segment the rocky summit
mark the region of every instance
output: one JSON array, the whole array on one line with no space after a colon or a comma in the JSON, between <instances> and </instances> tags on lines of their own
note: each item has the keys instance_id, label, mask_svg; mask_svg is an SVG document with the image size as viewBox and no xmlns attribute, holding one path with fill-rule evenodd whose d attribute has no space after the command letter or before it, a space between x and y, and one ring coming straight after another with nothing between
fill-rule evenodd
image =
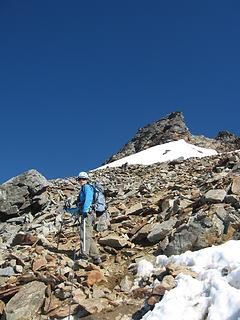
<instances>
[{"instance_id":1,"label":"rocky summit","mask_svg":"<svg viewBox=\"0 0 240 320\"><path fill-rule=\"evenodd\" d=\"M240 239L240 161L239 138L228 132L222 132L214 139L192 136L184 123L183 116L180 112L175 112L167 117L141 129L133 139L111 158L112 161L159 144L180 139L202 147L215 149L219 154L201 158L180 159L149 165L133 165L107 168L90 172L91 181L100 181L104 186L110 219L110 223L107 230L95 233L103 262L100 266L76 258L79 248L79 238L78 223L62 209L67 198L76 199L79 192L79 185L74 177L60 179L48 180L35 170L30 170L8 181L0 186L0 308L1 319L12 320L63 319L140 320L148 310L152 310L157 302L161 300L165 293L176 286L174 279L180 272L197 276L185 267L172 264L164 268L158 267L151 277L139 276L140 261L151 262L154 266L156 255L163 254L168 256L220 244L230 239Z\"/></svg>"},{"instance_id":2,"label":"rocky summit","mask_svg":"<svg viewBox=\"0 0 240 320\"><path fill-rule=\"evenodd\" d=\"M203 136L195 136L191 134L185 123L183 114L178 111L170 114L166 117L139 129L135 135L128 143L124 145L122 149L114 155L111 156L104 164L110 163L119 159L144 150L151 147L169 142L178 140L183 139L187 142L195 145L200 147L211 148L216 150L219 152L225 152L240 149L240 138L234 134L228 131L220 131L217 135L215 139L211 139Z\"/></svg>"}]
</instances>

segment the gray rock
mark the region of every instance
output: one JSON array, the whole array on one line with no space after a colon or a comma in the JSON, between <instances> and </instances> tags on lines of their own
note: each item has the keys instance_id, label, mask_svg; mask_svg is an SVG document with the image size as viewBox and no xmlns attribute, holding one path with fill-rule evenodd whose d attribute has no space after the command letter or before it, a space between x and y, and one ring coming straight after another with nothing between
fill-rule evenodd
<instances>
[{"instance_id":1,"label":"gray rock","mask_svg":"<svg viewBox=\"0 0 240 320\"><path fill-rule=\"evenodd\" d=\"M222 220L216 215L214 215L212 219L213 226L215 234L216 232L218 236L222 236L224 231L224 224Z\"/></svg>"},{"instance_id":2,"label":"gray rock","mask_svg":"<svg viewBox=\"0 0 240 320\"><path fill-rule=\"evenodd\" d=\"M148 224L144 226L132 237L131 241L135 243L138 243L147 238L147 237L149 233L152 229L153 226L150 224Z\"/></svg>"},{"instance_id":3,"label":"gray rock","mask_svg":"<svg viewBox=\"0 0 240 320\"><path fill-rule=\"evenodd\" d=\"M131 207L126 210L126 214L137 214L142 211L143 205L142 207L142 203L137 203L131 206Z\"/></svg>"},{"instance_id":4,"label":"gray rock","mask_svg":"<svg viewBox=\"0 0 240 320\"><path fill-rule=\"evenodd\" d=\"M225 221L227 216L227 211L225 209L223 204L217 204L213 206L212 207L212 211L223 221Z\"/></svg>"},{"instance_id":5,"label":"gray rock","mask_svg":"<svg viewBox=\"0 0 240 320\"><path fill-rule=\"evenodd\" d=\"M174 203L174 199L167 199L169 198L165 199L161 202L161 207L162 211L168 210L168 209L172 208Z\"/></svg>"},{"instance_id":6,"label":"gray rock","mask_svg":"<svg viewBox=\"0 0 240 320\"><path fill-rule=\"evenodd\" d=\"M23 187L24 192L29 192L33 195L35 195L43 189L50 185L50 184L45 177L40 174L37 170L32 169L23 173L20 175L9 180L2 185L4 187L9 185L18 186L22 188Z\"/></svg>"},{"instance_id":7,"label":"gray rock","mask_svg":"<svg viewBox=\"0 0 240 320\"><path fill-rule=\"evenodd\" d=\"M169 256L174 255L178 255L188 250L191 250L192 248L192 244L197 240L197 236L190 233L186 230L185 230L180 233L175 235L174 239L170 241L170 242L167 246L163 251L163 254Z\"/></svg>"},{"instance_id":8,"label":"gray rock","mask_svg":"<svg viewBox=\"0 0 240 320\"><path fill-rule=\"evenodd\" d=\"M26 218L24 217L26 216L22 216L20 217L12 218L7 220L7 223L11 223L22 224L24 223Z\"/></svg>"},{"instance_id":9,"label":"gray rock","mask_svg":"<svg viewBox=\"0 0 240 320\"><path fill-rule=\"evenodd\" d=\"M233 193L239 195L240 193L240 176L234 176L233 179L231 188L232 192Z\"/></svg>"},{"instance_id":10,"label":"gray rock","mask_svg":"<svg viewBox=\"0 0 240 320\"><path fill-rule=\"evenodd\" d=\"M240 215L238 211L234 211L236 212L229 213L227 218L228 222L229 222L234 226L235 226L236 229L238 229L240 224Z\"/></svg>"},{"instance_id":11,"label":"gray rock","mask_svg":"<svg viewBox=\"0 0 240 320\"><path fill-rule=\"evenodd\" d=\"M80 309L77 314L78 319L86 316L86 315L99 313L104 310L108 310L109 308L109 300L106 298L92 298L88 299L82 300L81 301L79 305L79 309Z\"/></svg>"},{"instance_id":12,"label":"gray rock","mask_svg":"<svg viewBox=\"0 0 240 320\"><path fill-rule=\"evenodd\" d=\"M92 294L92 298L97 299L102 298L107 296L105 292L103 292L105 291L98 288L95 286L93 286L92 291L93 291Z\"/></svg>"},{"instance_id":13,"label":"gray rock","mask_svg":"<svg viewBox=\"0 0 240 320\"><path fill-rule=\"evenodd\" d=\"M2 276L4 277L0 277L0 286L5 285L8 279L9 278Z\"/></svg>"},{"instance_id":14,"label":"gray rock","mask_svg":"<svg viewBox=\"0 0 240 320\"><path fill-rule=\"evenodd\" d=\"M177 210L174 211L177 212L181 209L184 209L192 205L193 201L192 201L188 199L179 199L179 202L175 205L177 205Z\"/></svg>"},{"instance_id":15,"label":"gray rock","mask_svg":"<svg viewBox=\"0 0 240 320\"><path fill-rule=\"evenodd\" d=\"M0 203L2 201L6 201L7 197L6 189L5 191L0 185Z\"/></svg>"},{"instance_id":16,"label":"gray rock","mask_svg":"<svg viewBox=\"0 0 240 320\"><path fill-rule=\"evenodd\" d=\"M7 268L0 269L0 276L9 277L15 274L14 269L11 267L5 267Z\"/></svg>"},{"instance_id":17,"label":"gray rock","mask_svg":"<svg viewBox=\"0 0 240 320\"><path fill-rule=\"evenodd\" d=\"M235 208L238 209L236 208L240 208L240 203L239 196L232 194L230 195L226 195L224 202L230 204Z\"/></svg>"},{"instance_id":18,"label":"gray rock","mask_svg":"<svg viewBox=\"0 0 240 320\"><path fill-rule=\"evenodd\" d=\"M183 229L179 232L175 233L163 253L168 256L176 254L180 254L188 250L193 250L198 244L199 235L204 232L202 227L199 225L195 223Z\"/></svg>"},{"instance_id":19,"label":"gray rock","mask_svg":"<svg viewBox=\"0 0 240 320\"><path fill-rule=\"evenodd\" d=\"M14 269L15 269L16 273L22 273L23 271L23 266L19 265L16 265Z\"/></svg>"},{"instance_id":20,"label":"gray rock","mask_svg":"<svg viewBox=\"0 0 240 320\"><path fill-rule=\"evenodd\" d=\"M213 226L212 218L211 220L209 217L206 217L201 220L201 224L204 228L205 227L209 228Z\"/></svg>"},{"instance_id":21,"label":"gray rock","mask_svg":"<svg viewBox=\"0 0 240 320\"><path fill-rule=\"evenodd\" d=\"M226 197L226 193L227 194L225 190L221 189L213 189L211 190L210 190L206 193L204 197L206 202L215 203L223 202L225 197Z\"/></svg>"},{"instance_id":22,"label":"gray rock","mask_svg":"<svg viewBox=\"0 0 240 320\"><path fill-rule=\"evenodd\" d=\"M6 320L35 320L39 319L38 313L44 301L45 295L46 286L43 282L33 281L23 286L16 295L14 295L7 304L5 310L6 316Z\"/></svg>"},{"instance_id":23,"label":"gray rock","mask_svg":"<svg viewBox=\"0 0 240 320\"><path fill-rule=\"evenodd\" d=\"M159 241L164 239L172 230L176 224L177 220L178 219L171 219L160 223L156 223L150 233L148 234L147 239L152 243L158 243Z\"/></svg>"},{"instance_id":24,"label":"gray rock","mask_svg":"<svg viewBox=\"0 0 240 320\"><path fill-rule=\"evenodd\" d=\"M232 171L233 173L240 174L240 162L239 161L233 166Z\"/></svg>"},{"instance_id":25,"label":"gray rock","mask_svg":"<svg viewBox=\"0 0 240 320\"><path fill-rule=\"evenodd\" d=\"M126 292L130 292L131 290L131 288L133 284L132 279L131 281L127 275L121 280L121 281L119 285L121 290L121 291Z\"/></svg>"},{"instance_id":26,"label":"gray rock","mask_svg":"<svg viewBox=\"0 0 240 320\"><path fill-rule=\"evenodd\" d=\"M7 220L9 218L18 216L31 211L33 213L40 211L46 205L48 201L47 197L44 193L49 183L40 173L35 170L31 170L9 180L3 184L0 189L0 220L3 221Z\"/></svg>"},{"instance_id":27,"label":"gray rock","mask_svg":"<svg viewBox=\"0 0 240 320\"><path fill-rule=\"evenodd\" d=\"M112 247L118 249L122 248L128 245L128 241L126 239L119 236L115 234L111 234L103 238L101 238L99 239L99 243L102 245Z\"/></svg>"},{"instance_id":28,"label":"gray rock","mask_svg":"<svg viewBox=\"0 0 240 320\"><path fill-rule=\"evenodd\" d=\"M15 225L4 223L5 224L0 224L0 234L3 240L3 245L6 247L8 247L12 245L12 242L13 240L16 236L21 228L19 225Z\"/></svg>"}]
</instances>

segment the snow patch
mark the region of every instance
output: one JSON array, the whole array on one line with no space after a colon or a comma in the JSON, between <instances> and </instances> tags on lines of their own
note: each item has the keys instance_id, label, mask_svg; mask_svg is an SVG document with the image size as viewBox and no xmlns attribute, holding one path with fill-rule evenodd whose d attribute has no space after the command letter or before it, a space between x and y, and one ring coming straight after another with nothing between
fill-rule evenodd
<instances>
[{"instance_id":1,"label":"snow patch","mask_svg":"<svg viewBox=\"0 0 240 320\"><path fill-rule=\"evenodd\" d=\"M109 167L116 167L121 166L125 164L134 165L134 164L149 165L159 162L163 162L172 161L181 158L185 160L192 157L203 157L215 155L218 153L213 149L202 148L188 143L185 140L181 139L180 140L167 143L155 146L147 149L126 157L120 159L105 165L98 168L94 170L103 169Z\"/></svg>"}]
</instances>

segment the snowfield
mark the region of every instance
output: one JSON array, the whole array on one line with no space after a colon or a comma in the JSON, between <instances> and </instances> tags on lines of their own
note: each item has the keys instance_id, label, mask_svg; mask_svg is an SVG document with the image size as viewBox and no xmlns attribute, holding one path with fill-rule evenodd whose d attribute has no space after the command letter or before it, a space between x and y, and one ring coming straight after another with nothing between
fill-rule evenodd
<instances>
[{"instance_id":1,"label":"snowfield","mask_svg":"<svg viewBox=\"0 0 240 320\"><path fill-rule=\"evenodd\" d=\"M165 294L162 300L156 304L154 309L143 316L142 320L157 320L161 319L168 320L240 320L240 240L231 240L223 244L203 249L194 252L188 251L180 255L176 255L169 257L162 255L157 257L156 262L157 265L164 266L169 263L174 263L187 266L197 273L199 278L195 279L188 275L179 274L176 278L177 286ZM146 275L147 270L152 270L148 264L145 273L143 269L143 263L141 263L141 274Z\"/></svg>"},{"instance_id":2,"label":"snowfield","mask_svg":"<svg viewBox=\"0 0 240 320\"><path fill-rule=\"evenodd\" d=\"M126 157L120 159L112 162L103 166L99 167L94 170L103 169L109 167L116 167L121 166L126 163L130 165L136 164L149 165L159 162L165 162L175 160L181 158L185 160L192 157L203 157L215 155L218 153L212 149L202 148L188 143L182 139L180 140L171 142L155 146Z\"/></svg>"}]
</instances>

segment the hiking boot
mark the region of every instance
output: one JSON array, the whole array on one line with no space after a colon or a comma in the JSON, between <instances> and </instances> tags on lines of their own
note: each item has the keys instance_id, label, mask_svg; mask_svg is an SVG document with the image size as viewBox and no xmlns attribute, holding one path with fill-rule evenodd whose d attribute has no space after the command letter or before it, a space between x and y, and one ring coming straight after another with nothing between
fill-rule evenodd
<instances>
[{"instance_id":1,"label":"hiking boot","mask_svg":"<svg viewBox=\"0 0 240 320\"><path fill-rule=\"evenodd\" d=\"M93 264L98 265L100 265L102 262L102 260L100 256L97 256L92 258Z\"/></svg>"},{"instance_id":2,"label":"hiking boot","mask_svg":"<svg viewBox=\"0 0 240 320\"><path fill-rule=\"evenodd\" d=\"M86 262L90 260L90 257L89 256L84 254L80 254L77 259L78 260L86 261Z\"/></svg>"},{"instance_id":3,"label":"hiking boot","mask_svg":"<svg viewBox=\"0 0 240 320\"><path fill-rule=\"evenodd\" d=\"M89 261L84 259L78 259L80 260L75 260L73 268L74 271L82 270L80 269L85 268L89 265Z\"/></svg>"},{"instance_id":4,"label":"hiking boot","mask_svg":"<svg viewBox=\"0 0 240 320\"><path fill-rule=\"evenodd\" d=\"M101 255L101 258L102 262L106 261L107 260L107 256L108 255L105 254Z\"/></svg>"}]
</instances>

